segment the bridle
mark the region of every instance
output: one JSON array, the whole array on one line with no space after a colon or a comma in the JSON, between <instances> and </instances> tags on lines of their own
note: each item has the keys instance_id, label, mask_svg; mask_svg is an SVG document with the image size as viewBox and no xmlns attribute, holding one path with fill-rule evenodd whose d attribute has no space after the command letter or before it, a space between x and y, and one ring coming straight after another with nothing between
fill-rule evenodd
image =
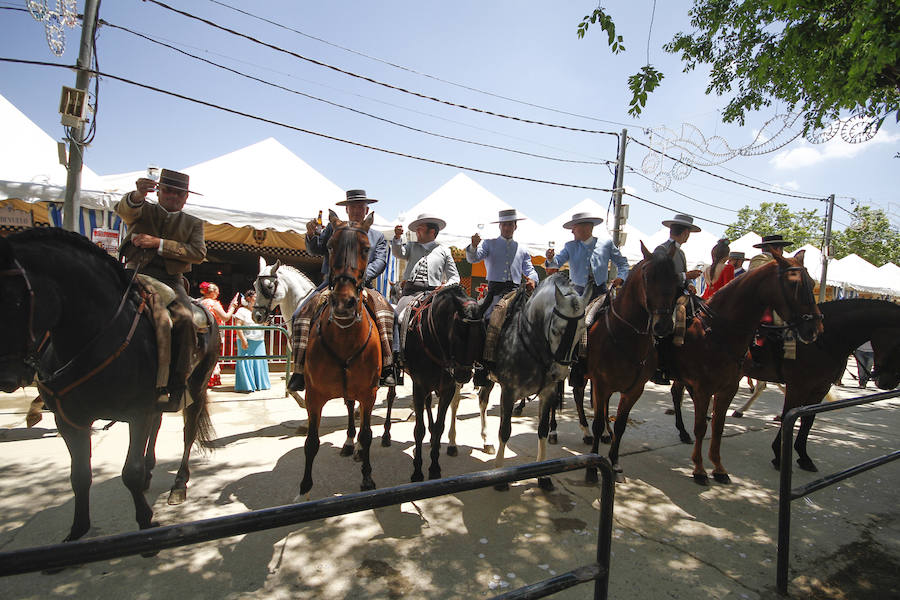
<instances>
[{"instance_id":1,"label":"bridle","mask_svg":"<svg viewBox=\"0 0 900 600\"><path fill-rule=\"evenodd\" d=\"M274 303L280 281L278 275L258 275L256 281L260 282L259 289L257 296L257 302L254 303L253 310L264 310L265 320L268 321L272 312L272 305ZM268 303L264 306L258 303L261 296ZM271 283L271 292L269 293L268 284Z\"/></svg>"},{"instance_id":2,"label":"bridle","mask_svg":"<svg viewBox=\"0 0 900 600\"><path fill-rule=\"evenodd\" d=\"M619 314L616 310L614 301L609 301L610 310L606 312L605 319L607 330L612 334L611 326L609 320L609 315L611 312L613 316L626 325L639 336L648 335L652 325L654 316L663 317L668 316L672 311L666 308L650 309L648 300L647 291L648 286L647 279L647 268L645 266L641 268L642 285L642 297L640 305L647 314L647 322L643 331L639 329Z\"/></svg>"},{"instance_id":3,"label":"bridle","mask_svg":"<svg viewBox=\"0 0 900 600\"><path fill-rule=\"evenodd\" d=\"M789 304L788 300L791 295L785 275L794 272L800 272L800 280L798 281L793 294L794 299L798 301L801 294L812 294L811 288L807 279L808 275L805 268L801 266L794 266L784 267L779 264L777 273L779 282L779 288L782 294L783 299ZM789 329L793 331L801 341L806 342L803 336L800 332L800 327L812 321L824 320L824 316L820 312L816 313L803 313L801 312L782 326L764 325L759 326L769 330L782 330Z\"/></svg>"},{"instance_id":4,"label":"bridle","mask_svg":"<svg viewBox=\"0 0 900 600\"><path fill-rule=\"evenodd\" d=\"M0 360L11 362L23 362L37 373L39 368L40 360L46 350L46 345L49 340L50 334L49 330L45 331L40 340L35 336L34 328L35 306L36 302L35 293L27 273L18 260L13 259L14 268L7 269L0 271L0 277L21 277L24 281L28 296L29 305L27 326L28 336L23 347L20 351L0 356Z\"/></svg>"},{"instance_id":5,"label":"bridle","mask_svg":"<svg viewBox=\"0 0 900 600\"><path fill-rule=\"evenodd\" d=\"M329 302L333 303L335 289L340 282L344 281L353 287L358 298L361 298L362 291L365 286L365 280L364 276L359 278L343 272L336 275L330 273L328 288L331 293L329 297ZM329 311L329 321L341 328L346 329L362 320L361 299L356 305L354 314L346 317L335 316L334 310ZM349 231L367 236L368 234L367 230L361 228L348 225L344 225L335 228L331 239L334 240L337 233L343 231ZM334 263L332 259L331 266L333 271Z\"/></svg>"},{"instance_id":6,"label":"bridle","mask_svg":"<svg viewBox=\"0 0 900 600\"><path fill-rule=\"evenodd\" d=\"M416 329L422 341L423 350L430 360L453 376L457 368L471 368L472 364L465 364L459 361L454 353L453 332L457 323L462 323L467 330L466 341L471 343L471 335L469 330L473 327L482 325L483 320L478 318L472 319L460 316L460 307L455 306L446 347L447 351L442 343L434 323L434 301L442 288L438 288L416 308L413 317L416 321ZM477 311L478 305L475 300L468 298L463 302L461 309L464 313L470 308L469 312ZM425 339L426 333L436 340L439 351L439 356L435 355L430 349ZM427 318L422 317L427 311Z\"/></svg>"},{"instance_id":7,"label":"bridle","mask_svg":"<svg viewBox=\"0 0 900 600\"><path fill-rule=\"evenodd\" d=\"M572 361L572 356L574 349L575 336L577 332L579 321L584 321L586 311L582 310L581 314L572 317L565 315L559 311L555 305L551 314L567 322L559 344L553 357L554 361L564 366L570 365ZM549 341L550 328L552 323L548 321L546 339Z\"/></svg>"}]
</instances>

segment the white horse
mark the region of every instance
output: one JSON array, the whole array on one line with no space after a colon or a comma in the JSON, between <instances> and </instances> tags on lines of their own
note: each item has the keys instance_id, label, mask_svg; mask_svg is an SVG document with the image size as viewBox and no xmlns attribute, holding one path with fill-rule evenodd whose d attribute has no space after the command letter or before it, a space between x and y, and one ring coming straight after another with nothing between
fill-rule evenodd
<instances>
[{"instance_id":1,"label":"white horse","mask_svg":"<svg viewBox=\"0 0 900 600\"><path fill-rule=\"evenodd\" d=\"M260 256L259 261L260 270L254 283L256 298L252 311L252 315L254 322L261 324L268 322L276 307L280 309L288 334L287 341L290 348L292 338L292 316L301 302L310 296L316 287L312 281L294 267L282 264L279 259L272 265L267 265L264 259ZM290 393L300 406L305 408L305 399L295 391Z\"/></svg>"}]
</instances>

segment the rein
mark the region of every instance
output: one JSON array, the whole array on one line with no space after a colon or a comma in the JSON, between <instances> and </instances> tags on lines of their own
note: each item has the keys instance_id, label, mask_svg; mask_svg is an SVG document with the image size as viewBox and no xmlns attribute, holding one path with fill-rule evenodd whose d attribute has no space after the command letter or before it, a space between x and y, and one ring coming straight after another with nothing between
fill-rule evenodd
<instances>
[{"instance_id":1,"label":"rein","mask_svg":"<svg viewBox=\"0 0 900 600\"><path fill-rule=\"evenodd\" d=\"M445 348L434 322L434 301L441 286L415 307L412 317L416 323L416 330L422 342L423 350L431 361L453 376L457 365L466 366L457 361L453 351L453 328L455 323L462 321L467 327L480 323L481 319L472 319L460 318L458 310L454 309L452 320L449 330L447 345L449 352L445 352ZM441 355L436 357L426 342L426 332L434 339ZM469 299L464 303L464 308L477 304L474 300ZM426 312L427 316L423 317Z\"/></svg>"},{"instance_id":2,"label":"rein","mask_svg":"<svg viewBox=\"0 0 900 600\"><path fill-rule=\"evenodd\" d=\"M351 363L360 356L368 344L371 338L374 327L372 319L368 321L369 326L366 337L362 344L345 359L338 355L331 345L327 341L323 333L322 319L320 317L317 321L317 334L324 347L328 353L336 362L340 363L342 371L342 383L343 397L347 396L348 371ZM330 317L331 310L329 316L328 323L334 322ZM341 327L343 330L347 327ZM336 321L336 325L340 326Z\"/></svg>"}]
</instances>

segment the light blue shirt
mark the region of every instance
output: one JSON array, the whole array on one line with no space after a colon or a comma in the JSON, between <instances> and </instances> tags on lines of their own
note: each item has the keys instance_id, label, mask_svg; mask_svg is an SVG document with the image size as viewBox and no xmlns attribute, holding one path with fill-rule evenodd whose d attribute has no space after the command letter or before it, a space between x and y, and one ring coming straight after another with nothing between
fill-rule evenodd
<instances>
[{"instance_id":1,"label":"light blue shirt","mask_svg":"<svg viewBox=\"0 0 900 600\"><path fill-rule=\"evenodd\" d=\"M484 261L487 275L487 280L500 282L511 281L517 285L521 283L523 275L537 283L539 278L533 265L531 255L514 240L501 237L485 240L479 244L477 250L473 249L471 244L465 248L466 258L469 263L476 263Z\"/></svg>"},{"instance_id":2,"label":"light blue shirt","mask_svg":"<svg viewBox=\"0 0 900 600\"><path fill-rule=\"evenodd\" d=\"M629 268L627 260L611 240L599 241L596 237L592 237L586 241L573 240L566 243L563 249L550 260L545 263L545 267L559 268L567 262L570 266L570 279L574 284L582 287L587 284L589 271L593 273L593 278L596 285L601 285L606 283L608 277L609 261L613 262L617 269L617 278L627 279Z\"/></svg>"}]
</instances>

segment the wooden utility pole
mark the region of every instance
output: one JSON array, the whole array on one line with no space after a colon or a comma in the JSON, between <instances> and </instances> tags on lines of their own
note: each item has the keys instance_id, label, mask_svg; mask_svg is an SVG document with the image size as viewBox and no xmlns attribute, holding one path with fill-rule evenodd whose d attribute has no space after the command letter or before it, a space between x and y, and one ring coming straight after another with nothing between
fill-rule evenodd
<instances>
[{"instance_id":1,"label":"wooden utility pole","mask_svg":"<svg viewBox=\"0 0 900 600\"><path fill-rule=\"evenodd\" d=\"M620 135L613 194L614 200L614 215L613 242L617 247L621 247L621 243L622 233L621 228L623 223L622 214L622 209L623 181L625 166L625 155L627 140L627 129L623 129Z\"/></svg>"},{"instance_id":2,"label":"wooden utility pole","mask_svg":"<svg viewBox=\"0 0 900 600\"><path fill-rule=\"evenodd\" d=\"M83 163L84 141L84 123L70 128L68 156L68 169L67 182L63 210L63 227L68 230L77 232L79 228L81 176ZM100 0L85 0L79 56L76 66L77 70L75 88L87 92L92 74L90 73L95 29Z\"/></svg>"},{"instance_id":3,"label":"wooden utility pole","mask_svg":"<svg viewBox=\"0 0 900 600\"><path fill-rule=\"evenodd\" d=\"M828 262L830 258L832 224L834 208L834 202L835 196L833 194L829 196L826 210L825 229L824 245L821 252L822 258L822 266L819 291L818 298L818 302L824 302L826 298L826 281Z\"/></svg>"}]
</instances>

